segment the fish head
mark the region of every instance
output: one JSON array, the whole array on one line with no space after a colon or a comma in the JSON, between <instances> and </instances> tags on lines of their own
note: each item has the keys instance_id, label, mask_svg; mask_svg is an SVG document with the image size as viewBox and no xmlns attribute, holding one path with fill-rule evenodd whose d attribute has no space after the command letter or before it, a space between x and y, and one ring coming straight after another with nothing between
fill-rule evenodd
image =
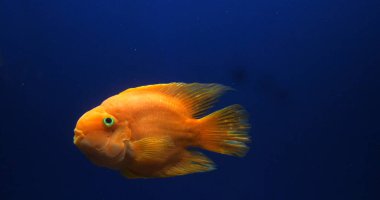
<instances>
[{"instance_id":1,"label":"fish head","mask_svg":"<svg viewBox=\"0 0 380 200\"><path fill-rule=\"evenodd\" d=\"M112 168L116 168L124 160L126 152L126 143L130 138L130 131L127 121L122 122L111 114L106 112L100 105L82 115L78 121L74 130L74 143L80 150L83 153L95 164L105 167Z\"/></svg>"}]
</instances>

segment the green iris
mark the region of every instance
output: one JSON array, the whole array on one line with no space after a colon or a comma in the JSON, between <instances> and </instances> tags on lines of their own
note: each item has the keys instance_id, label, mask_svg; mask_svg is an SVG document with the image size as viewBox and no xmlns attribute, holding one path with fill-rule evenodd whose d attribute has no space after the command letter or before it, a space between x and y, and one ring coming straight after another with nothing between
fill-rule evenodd
<instances>
[{"instance_id":1,"label":"green iris","mask_svg":"<svg viewBox=\"0 0 380 200\"><path fill-rule=\"evenodd\" d=\"M112 117L108 117L103 119L103 123L106 125L104 126L111 127L114 125L115 121Z\"/></svg>"}]
</instances>

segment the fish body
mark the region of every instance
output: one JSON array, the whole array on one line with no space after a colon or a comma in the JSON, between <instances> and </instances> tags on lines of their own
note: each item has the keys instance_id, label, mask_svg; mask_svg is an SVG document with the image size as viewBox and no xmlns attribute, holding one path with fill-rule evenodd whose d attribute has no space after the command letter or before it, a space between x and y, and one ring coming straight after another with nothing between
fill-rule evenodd
<instances>
[{"instance_id":1,"label":"fish body","mask_svg":"<svg viewBox=\"0 0 380 200\"><path fill-rule=\"evenodd\" d=\"M146 178L175 176L208 171L215 169L212 161L202 154L189 148L200 148L219 153L238 156L243 156L247 152L249 139L247 134L249 127L245 110L240 105L233 105L203 117L205 111L213 105L219 96L230 88L217 84L201 84L169 83L144 86L128 89L107 99L98 106L87 112L78 120L75 130L74 143L91 161L97 165L117 170L129 178Z\"/></svg>"}]
</instances>

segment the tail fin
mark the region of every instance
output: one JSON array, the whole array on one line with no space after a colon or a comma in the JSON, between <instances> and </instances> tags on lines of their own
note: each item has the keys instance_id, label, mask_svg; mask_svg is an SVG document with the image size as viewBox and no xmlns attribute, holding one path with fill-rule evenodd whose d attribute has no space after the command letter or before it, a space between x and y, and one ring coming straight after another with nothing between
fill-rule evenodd
<instances>
[{"instance_id":1,"label":"tail fin","mask_svg":"<svg viewBox=\"0 0 380 200\"><path fill-rule=\"evenodd\" d=\"M200 134L198 144L203 148L207 150L212 151L223 154L231 155L243 157L249 149L246 143L250 141L249 137L247 133L250 127L247 121L247 114L243 107L239 105L233 105L215 112L201 119Z\"/></svg>"}]
</instances>

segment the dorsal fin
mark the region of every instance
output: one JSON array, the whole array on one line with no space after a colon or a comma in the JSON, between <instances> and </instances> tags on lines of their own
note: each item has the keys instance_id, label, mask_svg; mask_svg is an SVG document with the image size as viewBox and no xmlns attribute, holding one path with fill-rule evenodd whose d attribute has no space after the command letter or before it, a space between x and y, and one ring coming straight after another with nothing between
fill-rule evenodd
<instances>
[{"instance_id":1,"label":"dorsal fin","mask_svg":"<svg viewBox=\"0 0 380 200\"><path fill-rule=\"evenodd\" d=\"M188 110L190 110L193 117L199 117L216 102L217 99L226 91L232 88L218 84L212 84L190 83L192 84L180 83L174 82L175 83L149 85L128 89L120 93L121 94L134 91L145 91L160 92L180 100Z\"/></svg>"}]
</instances>

